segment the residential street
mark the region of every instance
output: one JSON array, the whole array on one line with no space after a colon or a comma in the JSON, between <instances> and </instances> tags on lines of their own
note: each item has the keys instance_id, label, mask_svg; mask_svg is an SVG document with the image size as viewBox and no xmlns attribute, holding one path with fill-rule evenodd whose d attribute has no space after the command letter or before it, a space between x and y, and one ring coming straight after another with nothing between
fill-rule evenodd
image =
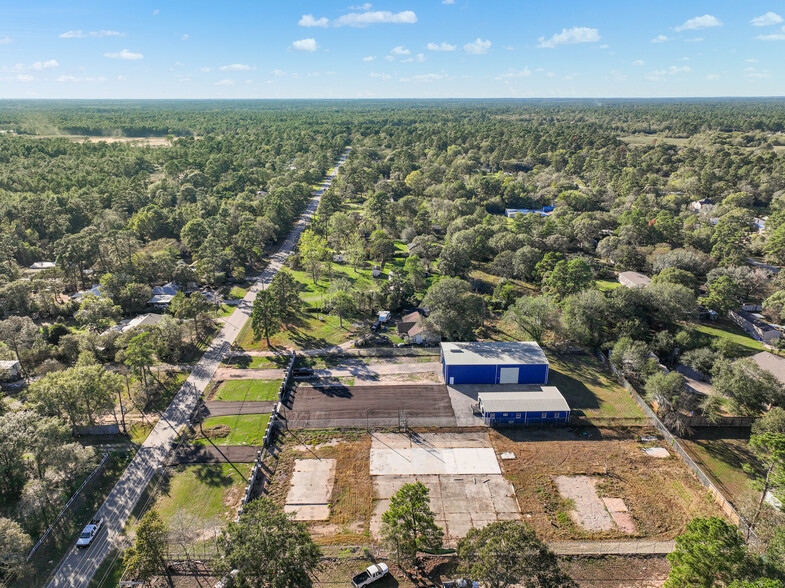
<instances>
[{"instance_id":1,"label":"residential street","mask_svg":"<svg viewBox=\"0 0 785 588\"><path fill-rule=\"evenodd\" d=\"M293 250L300 236L315 214L321 196L337 175L340 167L345 161L349 147L320 187L314 194L306 209L281 247L273 256L268 266L249 290L235 312L227 318L223 327L201 359L194 367L190 375L161 418L98 511L97 516L105 518L105 529L89 548L81 551L72 546L60 563L47 586L51 588L86 588L119 537L132 510L143 494L156 471L163 466L180 429L186 425L197 404L197 400L213 377L219 364L226 356L244 324L249 319L256 294L267 286Z\"/></svg>"}]
</instances>

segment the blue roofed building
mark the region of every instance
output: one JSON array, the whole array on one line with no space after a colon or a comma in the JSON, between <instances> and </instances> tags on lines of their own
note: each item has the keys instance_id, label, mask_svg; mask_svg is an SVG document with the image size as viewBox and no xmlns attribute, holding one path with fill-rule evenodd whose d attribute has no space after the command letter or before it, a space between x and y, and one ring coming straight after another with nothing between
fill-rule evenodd
<instances>
[{"instance_id":1,"label":"blue roofed building","mask_svg":"<svg viewBox=\"0 0 785 588\"><path fill-rule=\"evenodd\" d=\"M547 384L549 373L549 363L541 347L536 342L469 342L463 343L449 342L441 344L441 354L442 372L445 384L451 385L470 384Z\"/></svg>"}]
</instances>

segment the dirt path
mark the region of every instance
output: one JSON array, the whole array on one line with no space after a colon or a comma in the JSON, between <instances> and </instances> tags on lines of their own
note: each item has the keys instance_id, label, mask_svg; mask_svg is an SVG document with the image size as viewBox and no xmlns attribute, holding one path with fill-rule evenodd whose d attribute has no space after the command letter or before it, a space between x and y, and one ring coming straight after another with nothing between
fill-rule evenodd
<instances>
[{"instance_id":1,"label":"dirt path","mask_svg":"<svg viewBox=\"0 0 785 588\"><path fill-rule=\"evenodd\" d=\"M202 408L202 414L203 418L224 416L245 415L264 414L271 413L277 402L273 401L207 401Z\"/></svg>"},{"instance_id":2,"label":"dirt path","mask_svg":"<svg viewBox=\"0 0 785 588\"><path fill-rule=\"evenodd\" d=\"M547 544L556 555L629 555L642 554L659 555L671 553L675 548L675 541L650 541L643 540L639 541L581 541L551 542Z\"/></svg>"},{"instance_id":3,"label":"dirt path","mask_svg":"<svg viewBox=\"0 0 785 588\"><path fill-rule=\"evenodd\" d=\"M166 464L168 466L187 464L214 463L253 463L256 459L258 452L262 450L262 446L226 446L216 447L209 445L184 445L175 453L171 454Z\"/></svg>"},{"instance_id":4,"label":"dirt path","mask_svg":"<svg viewBox=\"0 0 785 588\"><path fill-rule=\"evenodd\" d=\"M279 369L246 369L226 367L219 367L216 371L214 379L218 381L222 380L239 379L270 380L283 379L285 375L285 370Z\"/></svg>"}]
</instances>

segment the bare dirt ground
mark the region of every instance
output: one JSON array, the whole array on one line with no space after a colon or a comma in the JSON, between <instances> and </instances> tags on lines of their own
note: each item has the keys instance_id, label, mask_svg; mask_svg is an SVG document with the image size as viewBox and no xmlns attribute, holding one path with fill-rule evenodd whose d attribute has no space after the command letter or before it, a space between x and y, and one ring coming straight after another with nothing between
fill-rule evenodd
<instances>
[{"instance_id":1,"label":"bare dirt ground","mask_svg":"<svg viewBox=\"0 0 785 588\"><path fill-rule=\"evenodd\" d=\"M581 588L628 588L633 586L637 588L659 588L663 586L669 572L670 567L665 557L631 557L607 556L605 557L574 557L561 559L562 568L574 579Z\"/></svg>"},{"instance_id":2,"label":"bare dirt ground","mask_svg":"<svg viewBox=\"0 0 785 588\"><path fill-rule=\"evenodd\" d=\"M648 457L641 451L640 434L653 434L649 429L539 428L535 429L503 429L490 431L491 441L497 453L510 452L515 454L515 459L500 461L503 472L514 485L524 519L545 541L620 539L643 539L670 540L682 531L688 521L697 516L723 516L718 506L678 457L663 459ZM554 481L554 476L573 476L578 475L591 476L597 480L596 488L599 498L622 498L637 532L632 535L615 528L606 531L590 532L576 525L569 514L576 506L560 494Z\"/></svg>"},{"instance_id":3,"label":"bare dirt ground","mask_svg":"<svg viewBox=\"0 0 785 588\"><path fill-rule=\"evenodd\" d=\"M329 431L298 431L286 433L276 461L270 464L272 471L266 490L267 494L283 507L287 501L296 459L335 459L335 473L333 486L329 498L329 516L328 520L308 522L309 529L317 542L324 544L347 545L367 545L372 543L368 530L373 497L373 489L370 471L370 435L354 431L345 432Z\"/></svg>"}]
</instances>

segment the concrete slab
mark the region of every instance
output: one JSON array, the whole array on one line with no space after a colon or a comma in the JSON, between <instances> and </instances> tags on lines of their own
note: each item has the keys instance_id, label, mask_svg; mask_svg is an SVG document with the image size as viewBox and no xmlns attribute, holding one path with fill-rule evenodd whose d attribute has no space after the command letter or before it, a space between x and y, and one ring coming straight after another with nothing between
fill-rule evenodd
<instances>
[{"instance_id":1,"label":"concrete slab","mask_svg":"<svg viewBox=\"0 0 785 588\"><path fill-rule=\"evenodd\" d=\"M372 476L387 475L440 475L472 474L477 475L501 473L493 448L445 448L427 449L414 447L409 449L396 449L372 446L370 456L370 472Z\"/></svg>"},{"instance_id":2,"label":"concrete slab","mask_svg":"<svg viewBox=\"0 0 785 588\"><path fill-rule=\"evenodd\" d=\"M619 498L602 498L604 504L609 512L628 512L628 508L626 506L623 499Z\"/></svg>"},{"instance_id":3,"label":"concrete slab","mask_svg":"<svg viewBox=\"0 0 785 588\"><path fill-rule=\"evenodd\" d=\"M651 457L663 459L664 458L668 458L670 455L667 449L659 447L653 447L649 448L643 448L644 453Z\"/></svg>"},{"instance_id":4,"label":"concrete slab","mask_svg":"<svg viewBox=\"0 0 785 588\"><path fill-rule=\"evenodd\" d=\"M611 515L615 523L619 529L621 531L628 534L632 534L636 533L636 527L631 515L627 512L622 512L612 511Z\"/></svg>"},{"instance_id":5,"label":"concrete slab","mask_svg":"<svg viewBox=\"0 0 785 588\"><path fill-rule=\"evenodd\" d=\"M334 485L336 459L296 459L284 511L295 513L294 520L302 521L325 520L329 518L329 501Z\"/></svg>"},{"instance_id":6,"label":"concrete slab","mask_svg":"<svg viewBox=\"0 0 785 588\"><path fill-rule=\"evenodd\" d=\"M515 459L516 455L512 452L502 452L500 456L502 460L510 460Z\"/></svg>"},{"instance_id":7,"label":"concrete slab","mask_svg":"<svg viewBox=\"0 0 785 588\"><path fill-rule=\"evenodd\" d=\"M574 520L585 529L592 532L610 530L614 527L614 522L597 493L596 488L596 480L588 476L556 476L554 480L561 496L574 502L575 508L570 513Z\"/></svg>"}]
</instances>

